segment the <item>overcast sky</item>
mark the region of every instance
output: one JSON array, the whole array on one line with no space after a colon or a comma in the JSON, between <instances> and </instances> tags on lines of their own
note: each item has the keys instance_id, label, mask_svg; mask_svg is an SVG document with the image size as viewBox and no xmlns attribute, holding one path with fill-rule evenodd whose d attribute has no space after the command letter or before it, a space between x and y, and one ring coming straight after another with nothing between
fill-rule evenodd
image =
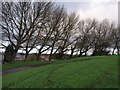
<instances>
[{"instance_id":1,"label":"overcast sky","mask_svg":"<svg viewBox=\"0 0 120 90\"><path fill-rule=\"evenodd\" d=\"M53 0L55 1L60 5L64 5L64 6L67 10L69 12L75 11L76 12L79 14L81 19L90 18L95 18L99 20L102 20L106 18L110 20L109 21L113 22L117 24L118 20L118 1L120 0Z\"/></svg>"}]
</instances>

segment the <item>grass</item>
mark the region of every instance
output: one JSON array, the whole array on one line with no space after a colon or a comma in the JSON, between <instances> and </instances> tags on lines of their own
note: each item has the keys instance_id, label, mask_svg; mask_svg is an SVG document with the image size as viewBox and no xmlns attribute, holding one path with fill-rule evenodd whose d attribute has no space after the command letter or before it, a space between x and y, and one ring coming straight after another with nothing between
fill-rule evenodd
<instances>
[{"instance_id":1,"label":"grass","mask_svg":"<svg viewBox=\"0 0 120 90\"><path fill-rule=\"evenodd\" d=\"M117 88L118 86L118 63L117 56L99 56L95 57L87 57L77 58L70 60L60 61L39 67L30 69L31 70L26 70L14 73L15 74L10 74L3 76L3 88Z\"/></svg>"},{"instance_id":2,"label":"grass","mask_svg":"<svg viewBox=\"0 0 120 90\"><path fill-rule=\"evenodd\" d=\"M64 62L62 63L69 62L69 59L62 59L62 60L48 61L20 61L12 63L3 64L2 66L2 70L7 70L19 67L21 67L33 65L43 65L51 63L60 63ZM87 58L86 57L83 57L79 60L83 61L82 60L87 60ZM77 60L76 58L74 61ZM84 59L84 58L85 58L86 59Z\"/></svg>"},{"instance_id":3,"label":"grass","mask_svg":"<svg viewBox=\"0 0 120 90\"><path fill-rule=\"evenodd\" d=\"M2 70L6 70L15 68L20 67L28 66L33 65L42 65L52 63L49 61L20 61L18 62L5 64L2 65Z\"/></svg>"}]
</instances>

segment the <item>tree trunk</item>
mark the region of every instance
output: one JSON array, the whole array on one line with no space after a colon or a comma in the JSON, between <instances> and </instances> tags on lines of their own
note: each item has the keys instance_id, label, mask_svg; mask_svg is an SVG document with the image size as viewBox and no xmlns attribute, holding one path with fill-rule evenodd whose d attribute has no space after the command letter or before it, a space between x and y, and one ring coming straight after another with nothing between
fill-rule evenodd
<instances>
[{"instance_id":1,"label":"tree trunk","mask_svg":"<svg viewBox=\"0 0 120 90\"><path fill-rule=\"evenodd\" d=\"M36 60L40 60L41 52L40 50L39 53L38 52Z\"/></svg>"},{"instance_id":2,"label":"tree trunk","mask_svg":"<svg viewBox=\"0 0 120 90\"><path fill-rule=\"evenodd\" d=\"M63 50L65 49L60 47L59 50L58 58L61 59L63 58L63 55L64 51Z\"/></svg>"},{"instance_id":3,"label":"tree trunk","mask_svg":"<svg viewBox=\"0 0 120 90\"><path fill-rule=\"evenodd\" d=\"M117 53L119 56L120 52L119 54L120 51L118 45L117 48Z\"/></svg>"},{"instance_id":4,"label":"tree trunk","mask_svg":"<svg viewBox=\"0 0 120 90\"><path fill-rule=\"evenodd\" d=\"M42 53L42 48L43 50L44 45L42 45L41 48L40 48L38 53L37 56L36 60L40 60L40 57Z\"/></svg>"},{"instance_id":5,"label":"tree trunk","mask_svg":"<svg viewBox=\"0 0 120 90\"><path fill-rule=\"evenodd\" d=\"M75 48L76 47L72 48L71 46L71 50L70 59L72 58Z\"/></svg>"},{"instance_id":6,"label":"tree trunk","mask_svg":"<svg viewBox=\"0 0 120 90\"><path fill-rule=\"evenodd\" d=\"M52 59L53 47L52 48L49 56L49 60L51 60Z\"/></svg>"},{"instance_id":7,"label":"tree trunk","mask_svg":"<svg viewBox=\"0 0 120 90\"><path fill-rule=\"evenodd\" d=\"M52 58L53 51L55 42L52 44L52 48L49 56L49 60L53 59Z\"/></svg>"},{"instance_id":8,"label":"tree trunk","mask_svg":"<svg viewBox=\"0 0 120 90\"><path fill-rule=\"evenodd\" d=\"M85 56L87 56L87 51L90 49L86 48L85 51Z\"/></svg>"},{"instance_id":9,"label":"tree trunk","mask_svg":"<svg viewBox=\"0 0 120 90\"><path fill-rule=\"evenodd\" d=\"M17 53L18 50L14 50L14 53L12 57L12 62L15 62L16 57Z\"/></svg>"},{"instance_id":10,"label":"tree trunk","mask_svg":"<svg viewBox=\"0 0 120 90\"><path fill-rule=\"evenodd\" d=\"M87 56L87 52L85 50L85 56Z\"/></svg>"},{"instance_id":11,"label":"tree trunk","mask_svg":"<svg viewBox=\"0 0 120 90\"><path fill-rule=\"evenodd\" d=\"M116 46L113 48L112 55L114 55L114 52L116 48Z\"/></svg>"},{"instance_id":12,"label":"tree trunk","mask_svg":"<svg viewBox=\"0 0 120 90\"><path fill-rule=\"evenodd\" d=\"M97 50L96 46L92 54L92 56L95 56L97 51Z\"/></svg>"},{"instance_id":13,"label":"tree trunk","mask_svg":"<svg viewBox=\"0 0 120 90\"><path fill-rule=\"evenodd\" d=\"M64 55L62 51L59 56L60 59L63 59L63 55Z\"/></svg>"},{"instance_id":14,"label":"tree trunk","mask_svg":"<svg viewBox=\"0 0 120 90\"><path fill-rule=\"evenodd\" d=\"M24 61L26 61L29 54L27 51L25 55Z\"/></svg>"},{"instance_id":15,"label":"tree trunk","mask_svg":"<svg viewBox=\"0 0 120 90\"><path fill-rule=\"evenodd\" d=\"M80 52L78 56L79 57L83 56L81 55L83 54L81 50L80 51Z\"/></svg>"},{"instance_id":16,"label":"tree trunk","mask_svg":"<svg viewBox=\"0 0 120 90\"><path fill-rule=\"evenodd\" d=\"M59 54L58 58L61 59L63 59L63 55L65 55L63 53L65 52L61 51Z\"/></svg>"}]
</instances>

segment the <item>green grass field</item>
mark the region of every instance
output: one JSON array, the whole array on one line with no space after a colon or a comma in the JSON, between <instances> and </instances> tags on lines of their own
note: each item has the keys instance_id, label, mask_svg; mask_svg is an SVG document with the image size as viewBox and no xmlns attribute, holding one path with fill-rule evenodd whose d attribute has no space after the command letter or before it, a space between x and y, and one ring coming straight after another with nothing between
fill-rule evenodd
<instances>
[{"instance_id":1,"label":"green grass field","mask_svg":"<svg viewBox=\"0 0 120 90\"><path fill-rule=\"evenodd\" d=\"M117 88L118 86L118 63L117 56L98 56L94 57L85 57L77 58L69 60L61 61L57 61L50 64L34 68L27 70L22 71L11 74L10 74L3 76L3 88ZM16 65L17 67L17 62ZM3 67L5 67L4 65Z\"/></svg>"}]
</instances>

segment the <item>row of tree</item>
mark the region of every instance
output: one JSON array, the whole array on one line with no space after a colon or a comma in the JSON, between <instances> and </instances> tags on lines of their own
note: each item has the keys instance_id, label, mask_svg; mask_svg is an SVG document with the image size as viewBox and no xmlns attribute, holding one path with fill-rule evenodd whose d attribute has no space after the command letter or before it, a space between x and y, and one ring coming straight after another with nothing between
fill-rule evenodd
<instances>
[{"instance_id":1,"label":"row of tree","mask_svg":"<svg viewBox=\"0 0 120 90\"><path fill-rule=\"evenodd\" d=\"M35 48L38 50L37 57L36 59L39 60L41 54L46 51L48 50L50 51L49 58L51 60L53 56L57 53L59 56L59 58L63 58L64 53L68 51L70 51L71 52L70 57L71 59L74 53L75 52L79 52L79 58L84 52L85 56L89 50L92 50L92 55L103 55L108 54L107 49L109 48L113 48L113 55L116 48L119 55L120 43L120 28L115 26L112 22L111 24L106 18L102 21L98 21L97 19L88 19L82 20L75 12L71 13L67 13L66 8L65 10L64 6L59 6L54 3L50 2L2 2L2 15L0 15L2 19L2 23L0 25L5 35L3 36L5 36L4 40L8 40L13 48L13 52L14 52L11 56L13 61L14 59L15 61L16 54L20 48L23 48L26 53L25 58L26 60L31 50Z\"/></svg>"}]
</instances>

